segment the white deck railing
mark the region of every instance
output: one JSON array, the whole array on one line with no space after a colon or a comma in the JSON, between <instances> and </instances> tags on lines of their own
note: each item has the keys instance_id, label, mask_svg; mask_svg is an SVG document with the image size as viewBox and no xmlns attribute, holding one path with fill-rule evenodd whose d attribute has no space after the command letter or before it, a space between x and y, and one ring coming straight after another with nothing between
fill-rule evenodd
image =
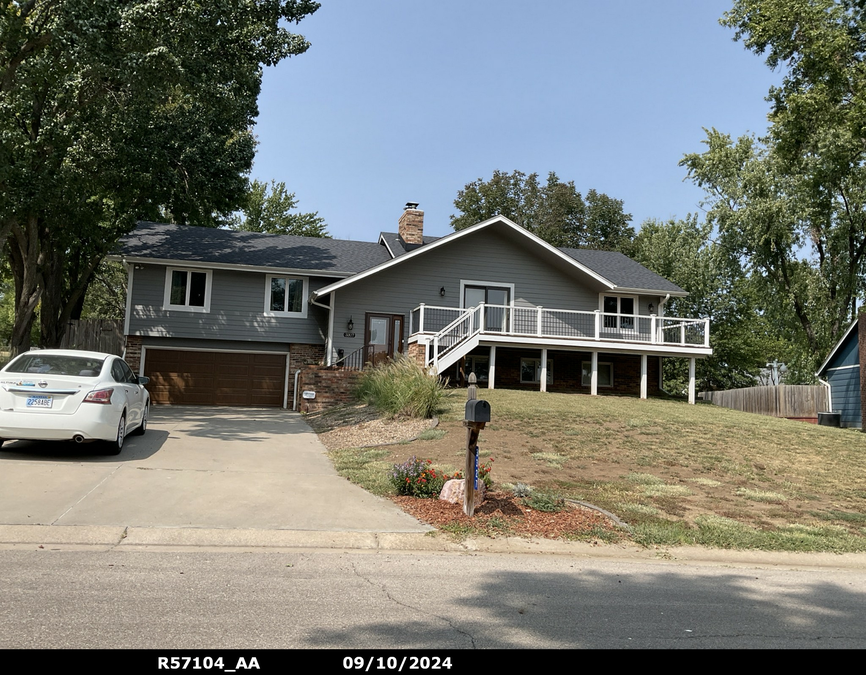
<instances>
[{"instance_id":1,"label":"white deck railing","mask_svg":"<svg viewBox=\"0 0 866 675\"><path fill-rule=\"evenodd\" d=\"M433 350L432 359L440 358L475 333L521 337L560 338L583 340L634 342L685 347L709 347L709 319L702 319L607 313L598 310L590 312L539 307L525 307L483 304L469 309L449 308L421 304L410 313L410 335L426 334L432 336Z\"/></svg>"}]
</instances>

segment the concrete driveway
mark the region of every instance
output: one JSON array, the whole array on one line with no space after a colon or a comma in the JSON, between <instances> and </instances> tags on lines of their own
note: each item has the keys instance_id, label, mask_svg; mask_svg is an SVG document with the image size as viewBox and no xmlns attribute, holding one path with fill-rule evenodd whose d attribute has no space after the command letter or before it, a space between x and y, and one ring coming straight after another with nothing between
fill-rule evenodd
<instances>
[{"instance_id":1,"label":"concrete driveway","mask_svg":"<svg viewBox=\"0 0 866 675\"><path fill-rule=\"evenodd\" d=\"M96 445L61 443L10 442L0 451L0 525L116 526L150 528L206 528L327 531L332 532L423 532L431 529L408 516L388 501L374 496L337 475L321 443L299 415L281 410L159 406L152 409L148 432L142 437L131 436L119 457L104 457Z\"/></svg>"}]
</instances>

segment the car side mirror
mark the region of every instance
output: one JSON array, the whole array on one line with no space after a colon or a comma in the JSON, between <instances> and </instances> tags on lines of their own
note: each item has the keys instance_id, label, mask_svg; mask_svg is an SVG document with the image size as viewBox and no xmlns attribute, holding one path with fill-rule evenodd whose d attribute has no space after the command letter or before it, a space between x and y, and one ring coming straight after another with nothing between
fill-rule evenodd
<instances>
[{"instance_id":1,"label":"car side mirror","mask_svg":"<svg viewBox=\"0 0 866 675\"><path fill-rule=\"evenodd\" d=\"M137 377L139 385L144 386L148 384L150 380L150 378L145 376L141 376Z\"/></svg>"}]
</instances>

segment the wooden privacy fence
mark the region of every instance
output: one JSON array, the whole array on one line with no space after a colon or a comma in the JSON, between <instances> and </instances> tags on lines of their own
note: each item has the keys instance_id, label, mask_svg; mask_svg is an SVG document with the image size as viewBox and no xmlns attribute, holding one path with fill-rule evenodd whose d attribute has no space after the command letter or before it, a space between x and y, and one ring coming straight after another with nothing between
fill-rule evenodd
<instances>
[{"instance_id":1,"label":"wooden privacy fence","mask_svg":"<svg viewBox=\"0 0 866 675\"><path fill-rule=\"evenodd\" d=\"M76 349L94 351L113 354L122 355L125 344L122 320L95 319L71 320L59 347L63 349Z\"/></svg>"},{"instance_id":2,"label":"wooden privacy fence","mask_svg":"<svg viewBox=\"0 0 866 675\"><path fill-rule=\"evenodd\" d=\"M828 411L827 388L821 385L777 385L775 386L762 386L722 391L704 392L702 397L716 405L741 411L786 418L817 418L819 412Z\"/></svg>"}]
</instances>

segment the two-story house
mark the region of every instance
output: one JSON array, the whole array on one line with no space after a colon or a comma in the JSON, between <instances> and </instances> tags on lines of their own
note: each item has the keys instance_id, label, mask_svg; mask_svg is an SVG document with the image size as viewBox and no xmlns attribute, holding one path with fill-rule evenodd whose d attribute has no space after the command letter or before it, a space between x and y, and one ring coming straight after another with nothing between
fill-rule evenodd
<instances>
[{"instance_id":1,"label":"two-story house","mask_svg":"<svg viewBox=\"0 0 866 675\"><path fill-rule=\"evenodd\" d=\"M618 252L556 248L501 216L440 238L423 236L423 212L410 202L400 217L396 234L383 232L375 243L249 233L145 222L123 240L119 256L129 271L126 326L128 362L152 380L149 388L155 403L290 406L293 396L293 375L302 365L318 362L339 367L358 367L404 352L435 372L453 377L473 370L487 387L533 388L544 391L611 392L646 396L659 390L661 357L688 358L691 366L689 400L694 401L694 360L711 354L708 319L666 317L665 305L671 297L686 295L682 289Z\"/></svg>"}]
</instances>

